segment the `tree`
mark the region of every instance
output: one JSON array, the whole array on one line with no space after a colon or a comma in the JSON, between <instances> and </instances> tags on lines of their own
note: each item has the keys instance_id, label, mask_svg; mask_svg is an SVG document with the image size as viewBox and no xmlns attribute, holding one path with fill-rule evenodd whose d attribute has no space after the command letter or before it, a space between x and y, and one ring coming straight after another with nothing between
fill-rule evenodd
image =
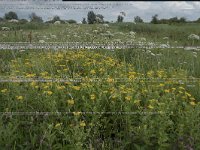
<instances>
[{"instance_id":1,"label":"tree","mask_svg":"<svg viewBox=\"0 0 200 150\"><path fill-rule=\"evenodd\" d=\"M181 17L179 20L180 23L186 23L186 18L185 17Z\"/></svg>"},{"instance_id":2,"label":"tree","mask_svg":"<svg viewBox=\"0 0 200 150\"><path fill-rule=\"evenodd\" d=\"M4 21L4 19L0 17L0 22Z\"/></svg>"},{"instance_id":3,"label":"tree","mask_svg":"<svg viewBox=\"0 0 200 150\"><path fill-rule=\"evenodd\" d=\"M11 12L6 13L4 17L5 20L17 19L18 21L18 17L17 14L15 12L9 11Z\"/></svg>"},{"instance_id":4,"label":"tree","mask_svg":"<svg viewBox=\"0 0 200 150\"><path fill-rule=\"evenodd\" d=\"M179 21L177 17L174 17L169 19L169 23L178 23Z\"/></svg>"},{"instance_id":5,"label":"tree","mask_svg":"<svg viewBox=\"0 0 200 150\"><path fill-rule=\"evenodd\" d=\"M83 18L82 23L83 24L87 24L87 22L85 18Z\"/></svg>"},{"instance_id":6,"label":"tree","mask_svg":"<svg viewBox=\"0 0 200 150\"><path fill-rule=\"evenodd\" d=\"M29 14L30 22L34 22L41 23L43 22L42 17L37 16L35 13L32 13L30 16Z\"/></svg>"},{"instance_id":7,"label":"tree","mask_svg":"<svg viewBox=\"0 0 200 150\"><path fill-rule=\"evenodd\" d=\"M104 22L103 17L104 19L104 16L100 14L97 14L96 17L96 23L103 23Z\"/></svg>"},{"instance_id":8,"label":"tree","mask_svg":"<svg viewBox=\"0 0 200 150\"><path fill-rule=\"evenodd\" d=\"M135 16L137 17L134 17L134 22L137 23L143 23L143 21L139 16Z\"/></svg>"},{"instance_id":9,"label":"tree","mask_svg":"<svg viewBox=\"0 0 200 150\"><path fill-rule=\"evenodd\" d=\"M56 16L53 17L52 22L61 21L60 17L56 15Z\"/></svg>"},{"instance_id":10,"label":"tree","mask_svg":"<svg viewBox=\"0 0 200 150\"><path fill-rule=\"evenodd\" d=\"M67 20L65 21L68 22L70 24L77 23L77 21L72 19Z\"/></svg>"},{"instance_id":11,"label":"tree","mask_svg":"<svg viewBox=\"0 0 200 150\"><path fill-rule=\"evenodd\" d=\"M93 11L89 11L87 16L88 24L94 24L94 23L96 20L96 16L94 12Z\"/></svg>"},{"instance_id":12,"label":"tree","mask_svg":"<svg viewBox=\"0 0 200 150\"><path fill-rule=\"evenodd\" d=\"M25 19L21 19L19 22L22 24L24 24L28 22L29 21Z\"/></svg>"},{"instance_id":13,"label":"tree","mask_svg":"<svg viewBox=\"0 0 200 150\"><path fill-rule=\"evenodd\" d=\"M117 22L123 22L123 18L124 20L123 16L119 15L117 19Z\"/></svg>"},{"instance_id":14,"label":"tree","mask_svg":"<svg viewBox=\"0 0 200 150\"><path fill-rule=\"evenodd\" d=\"M152 17L151 23L156 24L158 24L158 17L157 19L158 15L156 14L153 16Z\"/></svg>"},{"instance_id":15,"label":"tree","mask_svg":"<svg viewBox=\"0 0 200 150\"><path fill-rule=\"evenodd\" d=\"M200 18L199 18L195 21L193 22L200 23Z\"/></svg>"}]
</instances>

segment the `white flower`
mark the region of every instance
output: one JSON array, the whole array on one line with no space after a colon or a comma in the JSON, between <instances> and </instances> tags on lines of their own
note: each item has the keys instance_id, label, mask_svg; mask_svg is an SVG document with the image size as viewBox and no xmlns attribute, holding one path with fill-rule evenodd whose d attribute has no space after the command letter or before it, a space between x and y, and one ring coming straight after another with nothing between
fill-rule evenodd
<instances>
[{"instance_id":1,"label":"white flower","mask_svg":"<svg viewBox=\"0 0 200 150\"><path fill-rule=\"evenodd\" d=\"M168 40L170 38L168 37L163 37L163 40Z\"/></svg>"},{"instance_id":2,"label":"white flower","mask_svg":"<svg viewBox=\"0 0 200 150\"><path fill-rule=\"evenodd\" d=\"M62 23L59 21L55 21L54 24L57 24L55 25L60 24Z\"/></svg>"},{"instance_id":3,"label":"white flower","mask_svg":"<svg viewBox=\"0 0 200 150\"><path fill-rule=\"evenodd\" d=\"M8 27L2 27L0 28L4 31L9 31L11 29Z\"/></svg>"},{"instance_id":4,"label":"white flower","mask_svg":"<svg viewBox=\"0 0 200 150\"><path fill-rule=\"evenodd\" d=\"M146 41L146 38L143 37L139 40L143 41Z\"/></svg>"},{"instance_id":5,"label":"white flower","mask_svg":"<svg viewBox=\"0 0 200 150\"><path fill-rule=\"evenodd\" d=\"M9 22L18 23L19 21L15 19L12 19L7 22Z\"/></svg>"},{"instance_id":6,"label":"white flower","mask_svg":"<svg viewBox=\"0 0 200 150\"><path fill-rule=\"evenodd\" d=\"M129 34L131 35L135 35L136 33L132 31L130 31Z\"/></svg>"},{"instance_id":7,"label":"white flower","mask_svg":"<svg viewBox=\"0 0 200 150\"><path fill-rule=\"evenodd\" d=\"M45 43L45 41L43 40L39 40L39 43Z\"/></svg>"},{"instance_id":8,"label":"white flower","mask_svg":"<svg viewBox=\"0 0 200 150\"><path fill-rule=\"evenodd\" d=\"M192 34L188 36L188 39L195 40L199 40L200 38L199 36L195 34Z\"/></svg>"},{"instance_id":9,"label":"white flower","mask_svg":"<svg viewBox=\"0 0 200 150\"><path fill-rule=\"evenodd\" d=\"M154 56L155 56L155 54L151 52L151 55Z\"/></svg>"},{"instance_id":10,"label":"white flower","mask_svg":"<svg viewBox=\"0 0 200 150\"><path fill-rule=\"evenodd\" d=\"M97 34L98 32L98 30L93 30L93 33Z\"/></svg>"},{"instance_id":11,"label":"white flower","mask_svg":"<svg viewBox=\"0 0 200 150\"><path fill-rule=\"evenodd\" d=\"M51 35L50 34L51 38L57 38L57 36L55 35Z\"/></svg>"},{"instance_id":12,"label":"white flower","mask_svg":"<svg viewBox=\"0 0 200 150\"><path fill-rule=\"evenodd\" d=\"M110 26L107 24L103 24L104 27L108 28Z\"/></svg>"}]
</instances>

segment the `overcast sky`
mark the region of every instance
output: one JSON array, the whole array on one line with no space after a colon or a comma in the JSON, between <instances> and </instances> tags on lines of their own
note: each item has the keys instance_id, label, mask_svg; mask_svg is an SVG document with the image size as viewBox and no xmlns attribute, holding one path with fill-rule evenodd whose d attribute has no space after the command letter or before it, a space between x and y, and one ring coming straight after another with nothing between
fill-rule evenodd
<instances>
[{"instance_id":1,"label":"overcast sky","mask_svg":"<svg viewBox=\"0 0 200 150\"><path fill-rule=\"evenodd\" d=\"M200 2L194 1L143 1L145 2L139 1L131 1L121 2L113 1L108 2L104 1L98 2L85 1L81 2L76 1L76 2L72 1L62 2L61 0L57 0L53 2L53 0L46 0L48 1L40 0L17 0L14 3L13 0L0 0L0 17L3 17L5 13L9 11L13 11L17 13L20 19L24 18L28 19L29 14L33 12L42 17L45 21L51 18L56 15L60 16L61 19L73 19L79 22L81 21L83 17L87 17L88 11L93 10L97 14L101 14L104 16L104 20L112 21L116 21L118 16L121 12L125 12L126 16L124 17L124 21L133 21L135 16L140 16L145 22L149 22L154 14L158 14L159 19L163 18L180 17L184 17L188 20L195 20L200 18ZM81 7L80 9L72 9L74 8L66 9L61 8L59 9L55 7L59 5L64 6L78 6L79 3ZM92 5L97 7L100 9L85 9L88 5ZM30 8L23 9L28 6ZM49 7L54 9L47 9ZM45 9L40 9L44 7Z\"/></svg>"}]
</instances>

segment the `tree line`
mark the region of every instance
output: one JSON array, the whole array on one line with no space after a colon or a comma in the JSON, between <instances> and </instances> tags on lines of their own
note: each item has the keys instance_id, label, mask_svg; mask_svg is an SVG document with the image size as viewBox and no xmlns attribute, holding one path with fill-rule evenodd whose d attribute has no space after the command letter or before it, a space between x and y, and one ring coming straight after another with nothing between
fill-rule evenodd
<instances>
[{"instance_id":1,"label":"tree line","mask_svg":"<svg viewBox=\"0 0 200 150\"><path fill-rule=\"evenodd\" d=\"M158 19L158 14L155 14L152 18L150 22L150 23L155 24L167 24L184 23L200 23L200 18L194 21L189 21L184 17L179 17L181 18L175 17L174 17L167 19ZM109 21L105 21L104 18L104 16L100 14L96 14L92 11L90 11L87 13L87 17L83 18L82 23L83 24L87 24L104 23L110 23ZM19 19L19 18L16 12L11 11L7 13L6 12L3 18L0 17L0 22L14 19L17 20L18 20L23 23L25 23L29 21L25 19ZM46 23L53 23L57 21L58 21L61 23L77 23L76 20L71 19L67 20L62 20L59 16L55 15L51 20L44 22ZM45 21L43 21L42 17L39 16L34 13L31 13L29 16L30 22L44 23L43 22ZM121 23L119 22L124 22L124 17L126 16L124 12L120 12L116 19L116 22ZM136 23L144 23L143 19L141 17L137 16L135 16L133 21Z\"/></svg>"}]
</instances>

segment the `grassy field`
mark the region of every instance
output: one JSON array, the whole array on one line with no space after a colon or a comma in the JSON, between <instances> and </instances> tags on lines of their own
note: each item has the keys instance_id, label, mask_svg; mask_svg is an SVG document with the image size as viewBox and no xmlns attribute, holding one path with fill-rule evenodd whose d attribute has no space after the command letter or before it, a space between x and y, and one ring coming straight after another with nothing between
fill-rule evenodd
<instances>
[{"instance_id":1,"label":"grassy field","mask_svg":"<svg viewBox=\"0 0 200 150\"><path fill-rule=\"evenodd\" d=\"M110 23L109 27L105 27L101 24L94 24L90 25L80 24L60 24L60 25L29 23L24 24L8 23L1 23L0 27L9 27L12 31L0 31L1 35L0 38L0 42L29 42L28 34L32 31L32 42L39 42L39 40L43 40L46 42L64 42L69 41L73 42L77 41L88 42L98 42L103 43L109 41L109 42L116 41L126 42L129 41L143 41L165 43L163 44L169 43L170 45L187 46L195 45L199 46L200 42L197 40L189 40L188 36L192 34L200 35L199 27L198 23L179 24L175 25L159 24L157 25L153 24L149 24L141 23L143 24L123 23ZM135 32L135 34L130 34L130 32Z\"/></svg>"},{"instance_id":2,"label":"grassy field","mask_svg":"<svg viewBox=\"0 0 200 150\"><path fill-rule=\"evenodd\" d=\"M0 71L1 79L14 79L18 77L25 79L71 79L82 78L81 82L72 82L68 81L58 82L39 82L35 81L27 82L4 82L0 83L0 112L8 112L1 115L0 124L0 147L7 149L126 149L196 149L200 149L200 131L199 127L200 111L200 59L200 55L199 51L188 51L181 49L160 49L124 49L111 51L102 49L88 50L27 50L23 51L19 50L0 50ZM123 41L132 40L141 41L141 38L146 38L146 41L175 44L182 45L199 45L199 41L190 41L186 38L193 33L199 35L198 24L168 25L160 25L123 23L121 24L109 24L109 27L105 29L100 25L77 25L73 24L65 25L46 25L28 24L24 25L6 24L0 25L10 27L12 31L0 31L1 35L6 34L0 37L0 42L11 42L28 41L27 34L32 30L33 37L33 41L38 42L41 40L48 42L53 41L61 42L72 41L93 41L102 42L119 40ZM35 112L50 112L47 114L39 115L28 115L28 113ZM23 115L9 114L9 112L20 112L24 113ZM63 112L59 115L54 113L56 112ZM88 113L83 112L96 112L96 114ZM99 79L98 83L93 79ZM166 36L170 38L163 40ZM97 29L99 32L92 32ZM130 34L131 31L137 33Z\"/></svg>"}]
</instances>

